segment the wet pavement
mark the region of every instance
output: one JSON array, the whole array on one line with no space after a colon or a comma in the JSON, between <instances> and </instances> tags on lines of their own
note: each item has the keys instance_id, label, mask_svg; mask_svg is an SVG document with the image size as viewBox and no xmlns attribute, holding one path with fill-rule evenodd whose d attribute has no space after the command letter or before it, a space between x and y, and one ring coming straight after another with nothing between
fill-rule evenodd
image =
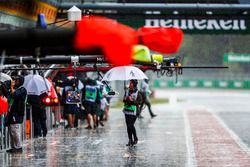
<instances>
[{"instance_id":1,"label":"wet pavement","mask_svg":"<svg viewBox=\"0 0 250 167\"><path fill-rule=\"evenodd\" d=\"M157 97L166 97L170 95L176 97L171 97L170 104L153 105L153 110L158 116L151 119L147 110L143 111L144 118L136 120L136 125L139 141L137 145L133 147L129 147L125 146L128 141L124 117L120 109L112 109L110 112L110 119L106 122L104 127L88 130L84 129L86 123L82 124L78 129L67 129L59 128L50 132L46 138L41 138L29 141L25 144L23 153L17 153L13 154L5 153L0 153L0 166L104 166L167 166L171 167L198 166L248 166L250 163L250 154L249 150L250 136L250 128L249 124L250 106L248 103L250 96L246 92L230 95L232 92L215 92L209 95L205 92L193 91L180 91L178 90L171 92L158 91ZM245 106L242 109L238 106ZM180 102L176 101L181 98Z\"/></svg>"},{"instance_id":2,"label":"wet pavement","mask_svg":"<svg viewBox=\"0 0 250 167\"><path fill-rule=\"evenodd\" d=\"M137 120L136 127L138 135L139 141L137 145L133 147L129 147L125 146L128 141L127 136L123 113L120 110L114 109L110 111L110 119L103 128L101 127L95 130L85 130L83 125L78 129L66 129L60 128L52 132L45 138L36 139L31 142L28 141L22 154L15 154L1 153L0 157L2 161L2 166L156 166L185 166L186 158L185 139L183 116L181 112L172 111L168 111L161 106L155 106L153 110L157 110L158 116L153 119L149 118L149 114L145 113L145 118Z\"/></svg>"}]
</instances>

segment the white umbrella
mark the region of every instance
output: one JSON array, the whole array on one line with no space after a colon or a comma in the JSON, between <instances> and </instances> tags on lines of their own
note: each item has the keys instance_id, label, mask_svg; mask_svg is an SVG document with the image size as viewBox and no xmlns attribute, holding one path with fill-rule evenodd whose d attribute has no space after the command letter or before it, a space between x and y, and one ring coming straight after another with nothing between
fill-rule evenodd
<instances>
[{"instance_id":1,"label":"white umbrella","mask_svg":"<svg viewBox=\"0 0 250 167\"><path fill-rule=\"evenodd\" d=\"M46 92L49 92L49 90L51 86L50 82L45 78L41 76L36 74L34 75L31 74L24 77L24 81L23 88L24 86L27 90L27 94L30 95L38 95L38 96Z\"/></svg>"},{"instance_id":2,"label":"white umbrella","mask_svg":"<svg viewBox=\"0 0 250 167\"><path fill-rule=\"evenodd\" d=\"M109 70L103 77L102 81L112 81L119 80L124 81L134 79L139 80L148 79L148 78L139 68L132 66L118 66L120 67L115 67Z\"/></svg>"},{"instance_id":3,"label":"white umbrella","mask_svg":"<svg viewBox=\"0 0 250 167\"><path fill-rule=\"evenodd\" d=\"M4 73L0 73L0 81L3 82L7 81L8 80L12 80L12 78L8 75Z\"/></svg>"}]
</instances>

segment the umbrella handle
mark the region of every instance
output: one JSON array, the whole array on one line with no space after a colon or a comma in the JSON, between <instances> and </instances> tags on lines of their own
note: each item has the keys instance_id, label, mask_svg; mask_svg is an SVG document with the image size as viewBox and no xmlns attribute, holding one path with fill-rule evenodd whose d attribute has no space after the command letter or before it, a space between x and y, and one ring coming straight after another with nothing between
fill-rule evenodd
<instances>
[{"instance_id":1,"label":"umbrella handle","mask_svg":"<svg viewBox=\"0 0 250 167\"><path fill-rule=\"evenodd\" d=\"M124 96L127 96L128 92L127 93L126 82L124 79L124 93L125 91Z\"/></svg>"}]
</instances>

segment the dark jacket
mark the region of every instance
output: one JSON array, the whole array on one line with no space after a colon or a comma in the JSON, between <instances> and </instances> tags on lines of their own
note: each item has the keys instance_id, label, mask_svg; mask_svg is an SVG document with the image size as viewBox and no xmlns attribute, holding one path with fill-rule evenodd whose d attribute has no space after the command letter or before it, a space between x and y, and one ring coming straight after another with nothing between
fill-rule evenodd
<instances>
[{"instance_id":1,"label":"dark jacket","mask_svg":"<svg viewBox=\"0 0 250 167\"><path fill-rule=\"evenodd\" d=\"M24 87L20 87L16 89L13 94L10 94L9 97L10 100L9 101L13 100L13 102L7 114L6 126L7 125L12 124L21 123L23 122L25 109L27 95L27 91Z\"/></svg>"},{"instance_id":2,"label":"dark jacket","mask_svg":"<svg viewBox=\"0 0 250 167\"><path fill-rule=\"evenodd\" d=\"M32 106L32 116L33 122L34 122L38 120L46 120L46 110L44 105L43 104L39 107L35 106Z\"/></svg>"},{"instance_id":3,"label":"dark jacket","mask_svg":"<svg viewBox=\"0 0 250 167\"><path fill-rule=\"evenodd\" d=\"M45 107L46 107L44 103L42 101L43 98L47 96L47 94L45 93L39 96L35 95L28 95L28 101L32 108L32 116L33 122L39 119L47 120L46 119L46 111Z\"/></svg>"}]
</instances>

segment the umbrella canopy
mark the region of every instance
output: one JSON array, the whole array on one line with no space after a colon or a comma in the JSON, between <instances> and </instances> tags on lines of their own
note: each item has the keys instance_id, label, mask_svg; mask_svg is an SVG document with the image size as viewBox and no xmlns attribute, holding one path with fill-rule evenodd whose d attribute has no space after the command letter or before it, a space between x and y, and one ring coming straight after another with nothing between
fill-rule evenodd
<instances>
[{"instance_id":1,"label":"umbrella canopy","mask_svg":"<svg viewBox=\"0 0 250 167\"><path fill-rule=\"evenodd\" d=\"M30 95L37 95L39 96L44 93L49 92L49 90L51 86L50 82L45 78L41 76L36 74L34 75L31 74L26 76L25 75L23 87L25 87L27 90L27 94Z\"/></svg>"},{"instance_id":2,"label":"umbrella canopy","mask_svg":"<svg viewBox=\"0 0 250 167\"><path fill-rule=\"evenodd\" d=\"M124 81L134 79L140 80L144 79L148 79L148 78L139 68L131 66L122 66L118 67L115 67L109 70L104 76L102 80L103 81L112 81L119 80Z\"/></svg>"},{"instance_id":3,"label":"umbrella canopy","mask_svg":"<svg viewBox=\"0 0 250 167\"><path fill-rule=\"evenodd\" d=\"M8 75L4 73L0 73L0 81L3 82L7 81L8 80L12 80L12 78Z\"/></svg>"},{"instance_id":4,"label":"umbrella canopy","mask_svg":"<svg viewBox=\"0 0 250 167\"><path fill-rule=\"evenodd\" d=\"M8 103L6 99L1 96L0 97L0 115L7 112L8 108Z\"/></svg>"}]
</instances>

